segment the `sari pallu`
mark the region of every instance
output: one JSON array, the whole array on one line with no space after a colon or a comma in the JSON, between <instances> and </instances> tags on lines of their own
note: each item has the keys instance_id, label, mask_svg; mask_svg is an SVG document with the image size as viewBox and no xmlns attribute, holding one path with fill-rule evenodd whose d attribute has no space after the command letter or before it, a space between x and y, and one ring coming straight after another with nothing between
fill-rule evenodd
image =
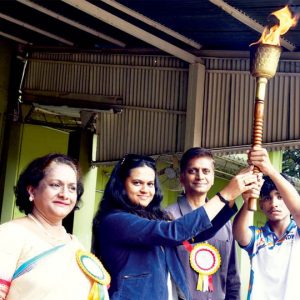
<instances>
[{"instance_id":1,"label":"sari pallu","mask_svg":"<svg viewBox=\"0 0 300 300\"><path fill-rule=\"evenodd\" d=\"M60 300L90 300L89 295L94 282L81 270L76 260L76 251L82 248L76 237L72 236L70 242L55 247L51 247L46 250L37 252L37 249L45 248L44 242L37 244L39 240L27 231L28 234L26 240L31 242L25 242L24 249L21 250L16 269L11 280L8 292L5 300ZM104 286L105 294L98 298L99 300L108 299L106 288ZM2 253L0 251L0 262ZM35 239L34 243L32 239Z\"/></svg>"}]
</instances>

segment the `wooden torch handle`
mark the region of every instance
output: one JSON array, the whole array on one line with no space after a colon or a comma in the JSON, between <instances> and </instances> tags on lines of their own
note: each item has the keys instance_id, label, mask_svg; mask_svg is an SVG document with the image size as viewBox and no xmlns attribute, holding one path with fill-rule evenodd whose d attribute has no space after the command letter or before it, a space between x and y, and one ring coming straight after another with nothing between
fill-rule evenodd
<instances>
[{"instance_id":1,"label":"wooden torch handle","mask_svg":"<svg viewBox=\"0 0 300 300\"><path fill-rule=\"evenodd\" d=\"M248 210L251 211L257 211L257 202L258 198L251 197L253 198L249 198L248 203ZM260 170L256 167L254 167L254 175L256 172L256 174L260 172Z\"/></svg>"},{"instance_id":2,"label":"wooden torch handle","mask_svg":"<svg viewBox=\"0 0 300 300\"><path fill-rule=\"evenodd\" d=\"M263 130L264 108L264 103L265 91L267 82L267 78L257 78L256 94L255 105L254 117L253 130L253 137L252 141L253 141L252 147L255 146L260 146L260 148L262 144ZM252 211L256 211L257 209L257 198L250 198L248 202L248 210ZM254 169L254 173L259 173L259 170L256 166Z\"/></svg>"}]
</instances>

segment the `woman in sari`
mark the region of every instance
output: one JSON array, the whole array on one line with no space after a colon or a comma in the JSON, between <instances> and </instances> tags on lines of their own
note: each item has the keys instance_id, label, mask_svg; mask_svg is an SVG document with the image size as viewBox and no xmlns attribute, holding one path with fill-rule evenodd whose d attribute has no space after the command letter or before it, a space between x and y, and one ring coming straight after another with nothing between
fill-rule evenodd
<instances>
[{"instance_id":1,"label":"woman in sari","mask_svg":"<svg viewBox=\"0 0 300 300\"><path fill-rule=\"evenodd\" d=\"M83 247L75 236L67 233L62 224L62 220L77 207L83 193L83 189L77 164L70 157L60 154L51 154L39 158L30 163L23 173L21 174L15 189L16 199L16 205L26 216L0 225L0 300L15 300L19 299L26 300L61 300L65 299L80 300L97 300L108 299L107 288L110 279L100 262L90 253L84 251Z\"/></svg>"}]
</instances>

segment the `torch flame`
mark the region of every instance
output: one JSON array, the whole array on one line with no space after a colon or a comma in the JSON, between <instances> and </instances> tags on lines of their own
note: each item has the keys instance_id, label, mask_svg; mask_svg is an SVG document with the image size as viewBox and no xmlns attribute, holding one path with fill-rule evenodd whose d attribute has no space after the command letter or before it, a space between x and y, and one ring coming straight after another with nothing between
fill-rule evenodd
<instances>
[{"instance_id":1,"label":"torch flame","mask_svg":"<svg viewBox=\"0 0 300 300\"><path fill-rule=\"evenodd\" d=\"M259 43L274 45L280 46L280 36L286 33L289 29L297 24L298 18L297 16L292 17L292 13L287 5L283 8L279 10L272 13L270 14L273 15L279 20L279 24L274 25L270 28L266 26L259 41L254 44Z\"/></svg>"}]
</instances>

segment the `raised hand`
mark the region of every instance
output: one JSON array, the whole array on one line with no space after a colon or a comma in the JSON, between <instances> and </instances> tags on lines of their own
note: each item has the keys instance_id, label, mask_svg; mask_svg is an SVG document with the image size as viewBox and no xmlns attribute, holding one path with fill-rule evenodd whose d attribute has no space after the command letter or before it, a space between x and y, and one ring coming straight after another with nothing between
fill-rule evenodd
<instances>
[{"instance_id":1,"label":"raised hand","mask_svg":"<svg viewBox=\"0 0 300 300\"><path fill-rule=\"evenodd\" d=\"M235 176L231 179L227 186L222 189L222 195L228 199L233 200L240 195L245 192L252 189L256 189L258 184L258 174L253 174L253 166L248 167L242 170Z\"/></svg>"},{"instance_id":2,"label":"raised hand","mask_svg":"<svg viewBox=\"0 0 300 300\"><path fill-rule=\"evenodd\" d=\"M262 173L258 173L260 174L257 174L257 183L254 184L253 188L250 188L252 189L246 191L243 193L242 194L243 199L246 204L248 203L249 199L253 198L258 199L259 197L261 188L264 182L264 180L262 178Z\"/></svg>"},{"instance_id":3,"label":"raised hand","mask_svg":"<svg viewBox=\"0 0 300 300\"><path fill-rule=\"evenodd\" d=\"M248 160L249 164L258 167L261 172L266 175L269 175L274 172L275 169L270 161L268 153L266 149L259 147L252 147L254 148L249 151L248 152Z\"/></svg>"}]
</instances>

